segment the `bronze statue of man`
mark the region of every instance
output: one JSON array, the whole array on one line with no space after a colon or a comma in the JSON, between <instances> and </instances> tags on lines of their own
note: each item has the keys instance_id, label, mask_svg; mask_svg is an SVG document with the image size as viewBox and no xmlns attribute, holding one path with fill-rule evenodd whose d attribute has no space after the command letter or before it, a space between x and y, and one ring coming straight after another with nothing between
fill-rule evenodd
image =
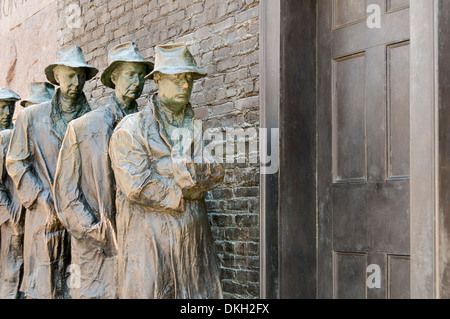
<instances>
[{"instance_id":1,"label":"bronze statue of man","mask_svg":"<svg viewBox=\"0 0 450 319\"><path fill-rule=\"evenodd\" d=\"M69 237L59 221L54 206L52 190L59 152L69 122L83 115L91 110L83 91L85 82L93 78L98 73L97 69L87 64L82 51L79 47L69 45L58 49L58 61L45 69L45 73L49 82L59 87L51 101L34 105L24 109L17 118L6 160L7 171L16 185L22 203L26 209L24 247L24 277L22 289L27 298L50 299L68 297L67 278L67 269L70 257Z\"/></svg>"},{"instance_id":2,"label":"bronze statue of man","mask_svg":"<svg viewBox=\"0 0 450 319\"><path fill-rule=\"evenodd\" d=\"M12 120L15 109L16 102L20 100L19 95L9 89L3 88L0 91L0 192L0 232L1 236L0 243L0 299L17 299L22 296L19 290L22 279L23 265L23 236L24 210L22 206L15 186L13 182L6 172L5 163L5 159L9 144L13 126Z\"/></svg>"},{"instance_id":3,"label":"bronze statue of man","mask_svg":"<svg viewBox=\"0 0 450 319\"><path fill-rule=\"evenodd\" d=\"M71 235L72 255L72 264L80 265L79 271L81 275L80 286L70 290L71 298L95 298L109 299L117 298L116 266L117 262L117 250L115 221L116 215L115 200L116 196L114 176L111 167L108 152L110 138L116 125L126 116L138 112L138 106L136 100L140 97L144 87L145 78L153 69L153 63L145 61L135 44L130 42L113 47L109 53L109 66L103 73L101 79L104 85L115 90L105 105L70 123L60 152L54 185L54 194L55 202L60 219Z\"/></svg>"},{"instance_id":4,"label":"bronze statue of man","mask_svg":"<svg viewBox=\"0 0 450 319\"><path fill-rule=\"evenodd\" d=\"M25 108L33 105L51 101L55 93L55 87L53 84L46 82L31 82L30 85L30 93L29 98L25 99L20 102L20 105Z\"/></svg>"},{"instance_id":5,"label":"bronze statue of man","mask_svg":"<svg viewBox=\"0 0 450 319\"><path fill-rule=\"evenodd\" d=\"M197 164L189 151L192 145L202 143L198 128L194 128L194 113L190 101L194 80L203 77L207 74L198 68L192 55L184 44L172 44L155 47L155 70L148 76L154 80L159 92L149 100L149 107L124 119L114 131L110 144L110 155L117 185L117 206L118 268L119 298L177 299L192 298L222 298L220 268L208 219L203 192L214 188L224 181L224 168L210 159ZM173 136L181 137L176 131L185 133L183 137L190 136L186 149L182 150Z\"/></svg>"}]
</instances>

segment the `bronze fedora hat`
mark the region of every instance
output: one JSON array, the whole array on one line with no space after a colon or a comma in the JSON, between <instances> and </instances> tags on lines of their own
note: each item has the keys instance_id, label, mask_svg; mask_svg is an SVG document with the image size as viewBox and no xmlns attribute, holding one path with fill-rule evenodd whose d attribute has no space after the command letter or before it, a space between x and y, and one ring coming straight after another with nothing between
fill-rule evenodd
<instances>
[{"instance_id":1,"label":"bronze fedora hat","mask_svg":"<svg viewBox=\"0 0 450 319\"><path fill-rule=\"evenodd\" d=\"M54 76L54 70L58 65L62 65L67 66L73 68L86 68L86 81L87 81L95 77L95 76L99 71L98 69L86 63L84 55L80 47L73 45L68 45L59 48L57 54L57 62L50 65L45 69L45 73L49 82L56 85L59 85L56 80Z\"/></svg>"},{"instance_id":2,"label":"bronze fedora hat","mask_svg":"<svg viewBox=\"0 0 450 319\"><path fill-rule=\"evenodd\" d=\"M141 54L138 48L134 42L127 42L116 46L111 49L108 55L108 63L109 65L106 70L102 73L101 78L102 83L106 86L115 89L115 84L111 80L111 76L113 72L121 63L126 62L141 63L146 66L147 70L146 75L147 75L152 71L154 67L153 63L145 60Z\"/></svg>"},{"instance_id":3,"label":"bronze fedora hat","mask_svg":"<svg viewBox=\"0 0 450 319\"><path fill-rule=\"evenodd\" d=\"M36 104L37 104L50 101L53 97L55 93L55 86L47 82L32 82L30 85L30 97L21 101L21 106L25 107L25 104L29 102Z\"/></svg>"},{"instance_id":4,"label":"bronze fedora hat","mask_svg":"<svg viewBox=\"0 0 450 319\"><path fill-rule=\"evenodd\" d=\"M6 88L0 88L0 100L5 101L17 102L17 101L21 100L21 98L18 94L13 91Z\"/></svg>"},{"instance_id":5,"label":"bronze fedora hat","mask_svg":"<svg viewBox=\"0 0 450 319\"><path fill-rule=\"evenodd\" d=\"M146 77L152 79L155 72L160 72L165 74L194 73L194 79L199 79L207 75L207 73L197 67L197 63L185 44L183 43L174 43L176 44L159 45L155 47L155 69Z\"/></svg>"}]
</instances>

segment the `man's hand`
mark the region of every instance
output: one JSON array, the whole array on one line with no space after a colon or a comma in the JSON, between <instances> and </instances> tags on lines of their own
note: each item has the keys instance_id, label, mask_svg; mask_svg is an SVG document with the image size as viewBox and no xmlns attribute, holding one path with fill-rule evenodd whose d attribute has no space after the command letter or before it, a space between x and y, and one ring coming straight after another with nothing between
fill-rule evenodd
<instances>
[{"instance_id":1,"label":"man's hand","mask_svg":"<svg viewBox=\"0 0 450 319\"><path fill-rule=\"evenodd\" d=\"M172 156L172 167L173 167L175 183L182 189L191 188L195 186L196 180L197 178L195 170L195 165L192 159L188 156Z\"/></svg>"},{"instance_id":2,"label":"man's hand","mask_svg":"<svg viewBox=\"0 0 450 319\"><path fill-rule=\"evenodd\" d=\"M40 193L37 199L36 204L39 207L48 211L50 210L54 210L54 204L52 196L49 191L44 191Z\"/></svg>"},{"instance_id":3,"label":"man's hand","mask_svg":"<svg viewBox=\"0 0 450 319\"><path fill-rule=\"evenodd\" d=\"M64 228L60 221L55 209L53 200L52 195L47 191L43 191L45 192L41 193L37 200L37 207L47 212L47 219L45 229L45 233L48 234L55 233L59 231L64 229Z\"/></svg>"},{"instance_id":4,"label":"man's hand","mask_svg":"<svg viewBox=\"0 0 450 319\"><path fill-rule=\"evenodd\" d=\"M194 187L193 188L185 189L183 189L183 198L189 200L198 200L202 199L206 190L206 189Z\"/></svg>"}]
</instances>

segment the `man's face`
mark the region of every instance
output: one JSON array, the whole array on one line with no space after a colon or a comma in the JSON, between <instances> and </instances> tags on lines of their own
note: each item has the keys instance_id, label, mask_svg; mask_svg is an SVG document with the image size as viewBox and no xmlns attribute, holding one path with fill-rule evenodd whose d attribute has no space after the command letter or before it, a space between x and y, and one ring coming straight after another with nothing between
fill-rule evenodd
<instances>
[{"instance_id":1,"label":"man's face","mask_svg":"<svg viewBox=\"0 0 450 319\"><path fill-rule=\"evenodd\" d=\"M111 76L111 80L115 85L115 89L116 95L123 100L126 99L133 101L140 97L144 88L145 80L146 73L147 69L144 65L140 63L125 62L118 66Z\"/></svg>"},{"instance_id":2,"label":"man's face","mask_svg":"<svg viewBox=\"0 0 450 319\"><path fill-rule=\"evenodd\" d=\"M158 88L158 95L160 99L163 103L167 105L171 105L176 108L175 111L180 111L190 100L194 81L192 73L182 73L173 75L167 74L159 73L155 75L157 80L155 82Z\"/></svg>"},{"instance_id":3,"label":"man's face","mask_svg":"<svg viewBox=\"0 0 450 319\"><path fill-rule=\"evenodd\" d=\"M3 127L8 127L11 125L12 119L15 109L15 102L9 101L0 100L0 125Z\"/></svg>"},{"instance_id":4,"label":"man's face","mask_svg":"<svg viewBox=\"0 0 450 319\"><path fill-rule=\"evenodd\" d=\"M60 87L61 93L65 99L69 100L74 102L78 100L82 93L86 80L86 70L83 68L73 68L65 66L57 66L54 71L55 79L59 83Z\"/></svg>"}]
</instances>

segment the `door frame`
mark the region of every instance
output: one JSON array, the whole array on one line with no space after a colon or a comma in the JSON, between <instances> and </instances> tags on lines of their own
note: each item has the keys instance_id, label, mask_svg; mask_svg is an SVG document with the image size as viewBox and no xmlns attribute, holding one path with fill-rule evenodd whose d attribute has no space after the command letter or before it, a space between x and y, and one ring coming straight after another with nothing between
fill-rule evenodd
<instances>
[{"instance_id":1,"label":"door frame","mask_svg":"<svg viewBox=\"0 0 450 319\"><path fill-rule=\"evenodd\" d=\"M411 178L411 274L412 298L421 299L441 298L446 299L450 298L450 148L450 64L448 57L450 42L448 31L450 27L450 2L443 0L434 0L428 1L412 0L411 13L412 19L411 32Z\"/></svg>"},{"instance_id":2,"label":"door frame","mask_svg":"<svg viewBox=\"0 0 450 319\"><path fill-rule=\"evenodd\" d=\"M316 278L317 248L315 239L316 233L316 188L315 183L316 149L315 107L316 101L316 22L317 0L260 0L260 112L261 116L260 121L262 128L279 128L279 172L273 175L261 175L260 184L260 298L317 298ZM302 140L298 142L298 136L303 136Z\"/></svg>"}]
</instances>

